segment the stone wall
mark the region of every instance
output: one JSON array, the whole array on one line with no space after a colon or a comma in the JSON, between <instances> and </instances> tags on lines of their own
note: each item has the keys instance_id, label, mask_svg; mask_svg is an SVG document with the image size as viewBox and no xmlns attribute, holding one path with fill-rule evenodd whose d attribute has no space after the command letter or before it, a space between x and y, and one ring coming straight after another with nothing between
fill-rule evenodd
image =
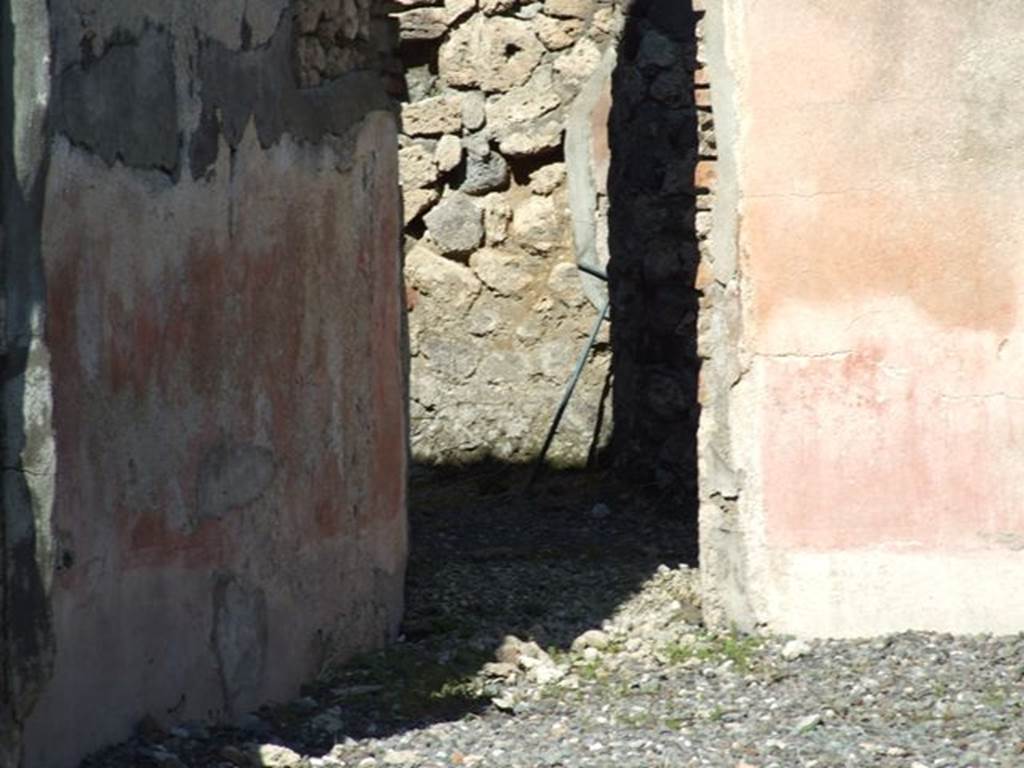
<instances>
[{"instance_id":1,"label":"stone wall","mask_svg":"<svg viewBox=\"0 0 1024 768\"><path fill-rule=\"evenodd\" d=\"M56 0L46 4L16 1L2 5L3 146L4 392L2 719L3 765L72 765L90 748L124 737L144 714L165 721L234 718L263 700L290 696L328 660L392 638L401 613L405 548L404 481L406 455L396 117L379 75L388 44L367 3L252 0L225 3Z\"/></svg>"},{"instance_id":2,"label":"stone wall","mask_svg":"<svg viewBox=\"0 0 1024 768\"><path fill-rule=\"evenodd\" d=\"M706 355L701 467L701 558L708 620L804 635L859 636L908 630L1011 633L1024 629L1024 604L1015 593L1024 580L1024 475L1019 436L1024 425L1024 322L1024 223L1019 214L1024 194L1024 96L1015 84L1024 61L1024 19L1010 0L887 4L858 0L834 6L810 0L787 2L786 12L752 0L709 4L708 33L719 162L701 343Z\"/></svg>"},{"instance_id":3,"label":"stone wall","mask_svg":"<svg viewBox=\"0 0 1024 768\"><path fill-rule=\"evenodd\" d=\"M488 457L522 461L536 455L586 335L608 293L608 286L582 276L573 263L580 257L611 270L612 325L604 328L551 452L557 462L581 463L592 449L613 443L620 464L636 483L695 492L696 370L696 225L707 205L705 188L693 186L698 159L712 154L710 133L700 146L698 126L710 129L704 107L694 96L695 16L689 3L659 1L549 0L545 2L402 0L397 12L407 84L401 155L406 225L406 271L412 352L412 439L415 458L425 462L461 462ZM587 198L571 200L573 175L589 175ZM614 438L608 394L614 369Z\"/></svg>"},{"instance_id":4,"label":"stone wall","mask_svg":"<svg viewBox=\"0 0 1024 768\"><path fill-rule=\"evenodd\" d=\"M551 0L530 3L512 0L399 0L398 19L406 77L401 163L406 225L406 270L412 362L411 420L414 457L426 463L456 463L480 459L525 460L536 454L598 310L584 296L575 263L567 196L563 138L569 108L622 27L622 13L611 0ZM551 453L557 461L580 463L601 437L595 435L609 371L608 328L604 329Z\"/></svg>"},{"instance_id":5,"label":"stone wall","mask_svg":"<svg viewBox=\"0 0 1024 768\"><path fill-rule=\"evenodd\" d=\"M700 41L702 11L687 0L636 0L630 5L612 79L612 105L608 120L611 160L608 180L609 212L608 234L613 317L612 324L616 461L636 488L655 488L667 506L692 514L696 512L696 433L699 414L697 386L700 363L697 351L697 270L708 231L716 149L707 78Z\"/></svg>"}]
</instances>

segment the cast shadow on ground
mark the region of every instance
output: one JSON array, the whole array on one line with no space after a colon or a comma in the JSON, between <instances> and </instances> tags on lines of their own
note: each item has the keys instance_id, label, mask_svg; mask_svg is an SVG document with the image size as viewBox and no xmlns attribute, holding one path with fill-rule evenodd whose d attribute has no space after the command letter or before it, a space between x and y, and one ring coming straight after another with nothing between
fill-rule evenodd
<instances>
[{"instance_id":1,"label":"cast shadow on ground","mask_svg":"<svg viewBox=\"0 0 1024 768\"><path fill-rule=\"evenodd\" d=\"M662 566L696 565L696 534L693 518L653 507L599 471L552 471L528 488L530 466L492 463L431 474L412 486L410 516L412 547L407 577L407 613L402 625L402 642L342 666L308 689L315 700L339 696L347 716L344 737L383 736L462 717L492 706L490 695L469 684L508 634L533 642L555 654L569 650L574 639L587 629L598 628ZM327 751L341 734L322 734L319 741L296 744L312 752ZM351 691L363 698L355 707Z\"/></svg>"},{"instance_id":2,"label":"cast shadow on ground","mask_svg":"<svg viewBox=\"0 0 1024 768\"><path fill-rule=\"evenodd\" d=\"M661 567L696 563L696 535L691 517L656 509L599 471L550 471L527 490L531 466L492 463L426 473L411 489L410 515L412 546L407 579L407 610L399 641L379 651L324 667L293 701L265 705L232 726L186 726L189 737L179 738L147 718L133 739L89 757L82 768L165 765L158 760L168 748L187 766L224 766L239 760L249 765L259 744L281 745L304 755L326 755L337 744L369 737L383 738L469 717L491 709L502 685L479 674L507 634L535 642L563 663L574 639L588 629L598 628ZM700 620L693 605L679 609L688 625Z\"/></svg>"},{"instance_id":3,"label":"cast shadow on ground","mask_svg":"<svg viewBox=\"0 0 1024 768\"><path fill-rule=\"evenodd\" d=\"M302 700L262 707L240 727L211 729L190 764L223 764L217 745L273 741L308 755L324 754L343 740L386 736L465 717L492 707L490 695L473 682L507 634L534 641L555 653L567 650L582 631L599 627L662 566L697 565L696 482L697 377L699 362L696 347L697 295L693 288L698 259L695 224L698 195L692 184L698 155L698 111L693 102L697 15L684 0L634 0L627 18L612 83L613 103L609 123L611 162L608 182L614 431L609 447L587 471L547 470L530 486L531 467L491 461L470 466L417 468L410 489L411 552L407 576L406 614L399 643L325 670L304 688ZM91 767L123 765L113 750L87 761ZM666 50L679 60L665 61Z\"/></svg>"},{"instance_id":4,"label":"cast shadow on ground","mask_svg":"<svg viewBox=\"0 0 1024 768\"><path fill-rule=\"evenodd\" d=\"M491 706L490 698L468 684L508 634L533 641L554 652L567 650L582 631L600 626L663 565L697 564L696 435L698 420L697 294L693 287L699 258L695 227L700 190L694 187L694 172L700 153L698 122L703 118L693 99L698 15L689 1L636 0L630 5L612 78L612 104L608 128L610 155L608 189L614 431L609 445L586 472L548 471L530 486L531 467L492 461L469 466L417 468L410 491L411 552L402 642L337 669L308 690L315 700L338 697L346 719L343 731L295 746L327 751L335 738L388 735L462 717Z\"/></svg>"}]
</instances>

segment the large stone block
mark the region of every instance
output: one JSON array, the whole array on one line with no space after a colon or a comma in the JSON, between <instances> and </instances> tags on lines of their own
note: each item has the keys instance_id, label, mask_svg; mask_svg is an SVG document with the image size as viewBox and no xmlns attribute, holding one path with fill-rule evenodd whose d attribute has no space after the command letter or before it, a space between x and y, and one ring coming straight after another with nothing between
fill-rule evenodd
<instances>
[{"instance_id":1,"label":"large stone block","mask_svg":"<svg viewBox=\"0 0 1024 768\"><path fill-rule=\"evenodd\" d=\"M534 33L529 22L507 17L486 17L477 15L455 29L439 51L439 73L448 85L459 87L478 87L487 92L502 91L525 83L540 61L545 49Z\"/></svg>"},{"instance_id":2,"label":"large stone block","mask_svg":"<svg viewBox=\"0 0 1024 768\"><path fill-rule=\"evenodd\" d=\"M461 99L457 96L438 96L403 105L402 112L403 132L411 136L434 136L446 133L457 133L461 127L462 114Z\"/></svg>"},{"instance_id":3,"label":"large stone block","mask_svg":"<svg viewBox=\"0 0 1024 768\"><path fill-rule=\"evenodd\" d=\"M483 211L472 199L460 192L455 192L446 197L424 217L431 238L442 253L455 256L468 254L482 243L484 236Z\"/></svg>"},{"instance_id":4,"label":"large stone block","mask_svg":"<svg viewBox=\"0 0 1024 768\"><path fill-rule=\"evenodd\" d=\"M439 169L434 150L416 143L402 148L399 152L401 186L406 189L418 189L431 186L437 181L439 174Z\"/></svg>"},{"instance_id":5,"label":"large stone block","mask_svg":"<svg viewBox=\"0 0 1024 768\"><path fill-rule=\"evenodd\" d=\"M464 179L459 189L467 194L480 195L507 188L510 174L508 164L501 154L490 149L488 145L472 141L467 148L466 170Z\"/></svg>"}]
</instances>

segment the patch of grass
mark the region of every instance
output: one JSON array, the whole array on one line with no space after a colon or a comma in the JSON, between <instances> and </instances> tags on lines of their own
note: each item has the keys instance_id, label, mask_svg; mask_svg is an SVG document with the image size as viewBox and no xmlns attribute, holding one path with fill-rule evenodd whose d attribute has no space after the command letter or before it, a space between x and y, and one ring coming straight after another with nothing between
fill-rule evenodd
<instances>
[{"instance_id":1,"label":"patch of grass","mask_svg":"<svg viewBox=\"0 0 1024 768\"><path fill-rule=\"evenodd\" d=\"M652 724L653 720L653 716L647 713L634 711L621 714L618 720L625 725L632 728L646 727Z\"/></svg>"},{"instance_id":2,"label":"patch of grass","mask_svg":"<svg viewBox=\"0 0 1024 768\"><path fill-rule=\"evenodd\" d=\"M759 649L760 643L757 638L749 636L742 636L734 633L722 638L719 652L724 658L733 661L737 669L744 672L750 670L755 652Z\"/></svg>"},{"instance_id":3,"label":"patch of grass","mask_svg":"<svg viewBox=\"0 0 1024 768\"><path fill-rule=\"evenodd\" d=\"M674 666L683 664L693 658L700 658L696 644L678 642L674 642L664 646L661 650L662 654L667 658L669 664Z\"/></svg>"},{"instance_id":4,"label":"patch of grass","mask_svg":"<svg viewBox=\"0 0 1024 768\"><path fill-rule=\"evenodd\" d=\"M577 664L574 668L574 670L580 679L589 682L595 681L600 677L599 673L600 665L598 661L584 661Z\"/></svg>"},{"instance_id":5,"label":"patch of grass","mask_svg":"<svg viewBox=\"0 0 1024 768\"><path fill-rule=\"evenodd\" d=\"M1007 704L1007 693L1003 688L992 687L985 692L982 698L982 703L987 707L991 709L1003 709Z\"/></svg>"},{"instance_id":6,"label":"patch of grass","mask_svg":"<svg viewBox=\"0 0 1024 768\"><path fill-rule=\"evenodd\" d=\"M476 683L472 678L467 677L459 679L446 680L435 690L429 691L427 695L433 701L460 700L472 700L476 698L477 694Z\"/></svg>"},{"instance_id":7,"label":"patch of grass","mask_svg":"<svg viewBox=\"0 0 1024 768\"><path fill-rule=\"evenodd\" d=\"M990 733L997 734L1007 730L1010 727L1008 723L993 719L987 718L977 718L970 721L970 731L975 732L986 731Z\"/></svg>"},{"instance_id":8,"label":"patch of grass","mask_svg":"<svg viewBox=\"0 0 1024 768\"><path fill-rule=\"evenodd\" d=\"M556 664L561 665L568 663L571 657L571 651L564 649L554 645L548 645L545 649L548 654Z\"/></svg>"},{"instance_id":9,"label":"patch of grass","mask_svg":"<svg viewBox=\"0 0 1024 768\"><path fill-rule=\"evenodd\" d=\"M746 672L752 670L755 653L760 646L760 641L754 637L732 633L722 636L707 636L692 642L672 642L659 649L670 665L681 665L693 659L703 662L716 663L732 661L737 671Z\"/></svg>"},{"instance_id":10,"label":"patch of grass","mask_svg":"<svg viewBox=\"0 0 1024 768\"><path fill-rule=\"evenodd\" d=\"M620 639L611 639L605 651L606 654L618 654L624 652L626 649L626 645L624 641Z\"/></svg>"},{"instance_id":11,"label":"patch of grass","mask_svg":"<svg viewBox=\"0 0 1024 768\"><path fill-rule=\"evenodd\" d=\"M449 659L443 662L436 657L409 646L395 645L384 650L357 656L323 683L323 687L328 690L348 686L371 683L382 687L345 697L345 702L352 703L362 700L373 703L382 710L390 710L396 718L415 720L456 717L486 704L486 698L478 687L474 674L489 658L485 652L461 648Z\"/></svg>"}]
</instances>

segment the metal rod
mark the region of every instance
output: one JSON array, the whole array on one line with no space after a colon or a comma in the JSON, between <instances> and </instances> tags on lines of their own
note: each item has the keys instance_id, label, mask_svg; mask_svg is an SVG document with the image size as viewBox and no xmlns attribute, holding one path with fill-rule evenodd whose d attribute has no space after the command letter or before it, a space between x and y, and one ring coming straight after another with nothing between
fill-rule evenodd
<instances>
[{"instance_id":1,"label":"metal rod","mask_svg":"<svg viewBox=\"0 0 1024 768\"><path fill-rule=\"evenodd\" d=\"M606 299L604 305L595 321L586 345L577 361L575 368L561 400L537 461L526 487L530 487L539 475L544 465L546 456L567 406L581 375L586 362L595 343L602 324L606 318L610 307L610 299Z\"/></svg>"},{"instance_id":2,"label":"metal rod","mask_svg":"<svg viewBox=\"0 0 1024 768\"><path fill-rule=\"evenodd\" d=\"M578 262L577 265L578 269L588 274L608 282L608 276L606 272L598 268L594 267Z\"/></svg>"}]
</instances>

